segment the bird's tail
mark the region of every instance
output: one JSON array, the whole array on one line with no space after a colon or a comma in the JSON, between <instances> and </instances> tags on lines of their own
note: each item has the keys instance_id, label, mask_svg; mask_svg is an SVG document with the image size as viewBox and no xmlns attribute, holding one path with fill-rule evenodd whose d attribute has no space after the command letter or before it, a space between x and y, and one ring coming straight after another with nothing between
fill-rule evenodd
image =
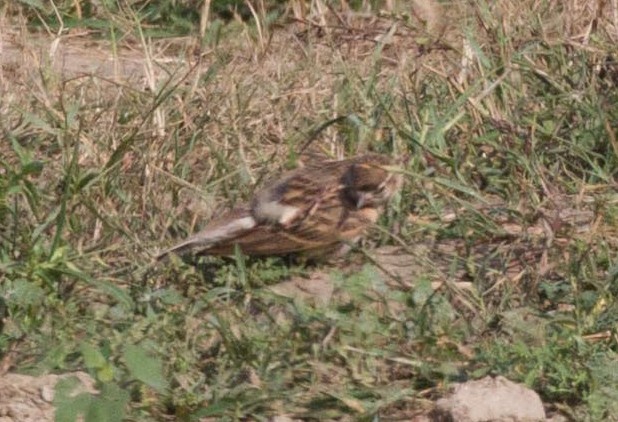
<instances>
[{"instance_id":1,"label":"bird's tail","mask_svg":"<svg viewBox=\"0 0 618 422\"><path fill-rule=\"evenodd\" d=\"M202 231L197 233L178 244L161 252L157 255L156 260L159 261L163 259L171 253L181 254L191 250L195 250L199 249L201 253L208 253L208 249L216 246L220 243L237 237L247 231L255 228L257 224L254 218L250 215L246 215L241 217L225 221L213 221Z\"/></svg>"}]
</instances>

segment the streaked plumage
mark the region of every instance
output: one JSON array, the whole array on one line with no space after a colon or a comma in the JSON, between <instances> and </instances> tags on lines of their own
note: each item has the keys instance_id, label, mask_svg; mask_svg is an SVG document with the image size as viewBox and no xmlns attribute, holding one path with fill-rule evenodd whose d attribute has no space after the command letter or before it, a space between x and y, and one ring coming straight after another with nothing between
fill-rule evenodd
<instances>
[{"instance_id":1,"label":"streaked plumage","mask_svg":"<svg viewBox=\"0 0 618 422\"><path fill-rule=\"evenodd\" d=\"M378 218L384 205L401 186L401 175L393 172L392 161L387 155L369 154L346 160L315 163L286 173L258 192L250 202L234 209L211 221L204 229L177 245L162 252L157 259L161 259L170 253L181 253L191 250L201 254L216 255L232 255L237 244L244 254L252 256L281 255L300 252L314 254L322 250L330 250L342 243L356 241Z\"/></svg>"}]
</instances>

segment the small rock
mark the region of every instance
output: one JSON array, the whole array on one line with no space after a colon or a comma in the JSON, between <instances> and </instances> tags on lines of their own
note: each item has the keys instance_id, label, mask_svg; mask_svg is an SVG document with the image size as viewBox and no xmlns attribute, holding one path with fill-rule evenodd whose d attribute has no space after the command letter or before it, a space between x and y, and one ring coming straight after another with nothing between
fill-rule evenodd
<instances>
[{"instance_id":1,"label":"small rock","mask_svg":"<svg viewBox=\"0 0 618 422\"><path fill-rule=\"evenodd\" d=\"M60 375L51 374L38 377L11 373L0 375L0 422L50 422L54 420L53 392L56 384L59 380L69 377L75 377L80 381L80 385L74 393L78 394L82 392L96 393L94 386L95 382L88 374L81 372L77 372Z\"/></svg>"},{"instance_id":2,"label":"small rock","mask_svg":"<svg viewBox=\"0 0 618 422\"><path fill-rule=\"evenodd\" d=\"M514 383L501 376L495 378L489 377L456 385L449 396L438 401L432 419L437 422L455 421L460 422L521 422L546 421L543 405L537 393L520 384Z\"/></svg>"}]
</instances>

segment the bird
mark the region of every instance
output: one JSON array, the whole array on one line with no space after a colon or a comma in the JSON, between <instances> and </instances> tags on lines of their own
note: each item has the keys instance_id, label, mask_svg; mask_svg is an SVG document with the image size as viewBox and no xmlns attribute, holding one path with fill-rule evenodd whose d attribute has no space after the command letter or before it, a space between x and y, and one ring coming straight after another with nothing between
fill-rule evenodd
<instances>
[{"instance_id":1,"label":"bird","mask_svg":"<svg viewBox=\"0 0 618 422\"><path fill-rule=\"evenodd\" d=\"M317 256L340 249L344 250L360 239L367 229L376 223L385 206L402 185L402 177L395 159L381 154L371 153L343 160L325 160L311 163L283 174L278 178L270 181L247 202L210 221L203 230L158 254L157 260L161 260L171 254L182 254L192 251L200 255L225 256L234 256L237 246L244 255L258 257L297 254Z\"/></svg>"}]
</instances>

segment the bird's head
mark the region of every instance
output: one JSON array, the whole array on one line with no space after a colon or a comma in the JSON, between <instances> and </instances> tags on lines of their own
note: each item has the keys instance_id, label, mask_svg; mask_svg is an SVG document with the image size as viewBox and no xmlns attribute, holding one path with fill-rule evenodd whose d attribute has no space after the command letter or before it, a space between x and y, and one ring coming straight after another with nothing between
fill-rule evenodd
<instances>
[{"instance_id":1,"label":"bird's head","mask_svg":"<svg viewBox=\"0 0 618 422\"><path fill-rule=\"evenodd\" d=\"M363 157L364 159L352 165L343 177L344 190L346 197L359 209L366 207L376 207L384 204L401 188L402 182L402 176L389 158L381 155L370 155Z\"/></svg>"}]
</instances>

